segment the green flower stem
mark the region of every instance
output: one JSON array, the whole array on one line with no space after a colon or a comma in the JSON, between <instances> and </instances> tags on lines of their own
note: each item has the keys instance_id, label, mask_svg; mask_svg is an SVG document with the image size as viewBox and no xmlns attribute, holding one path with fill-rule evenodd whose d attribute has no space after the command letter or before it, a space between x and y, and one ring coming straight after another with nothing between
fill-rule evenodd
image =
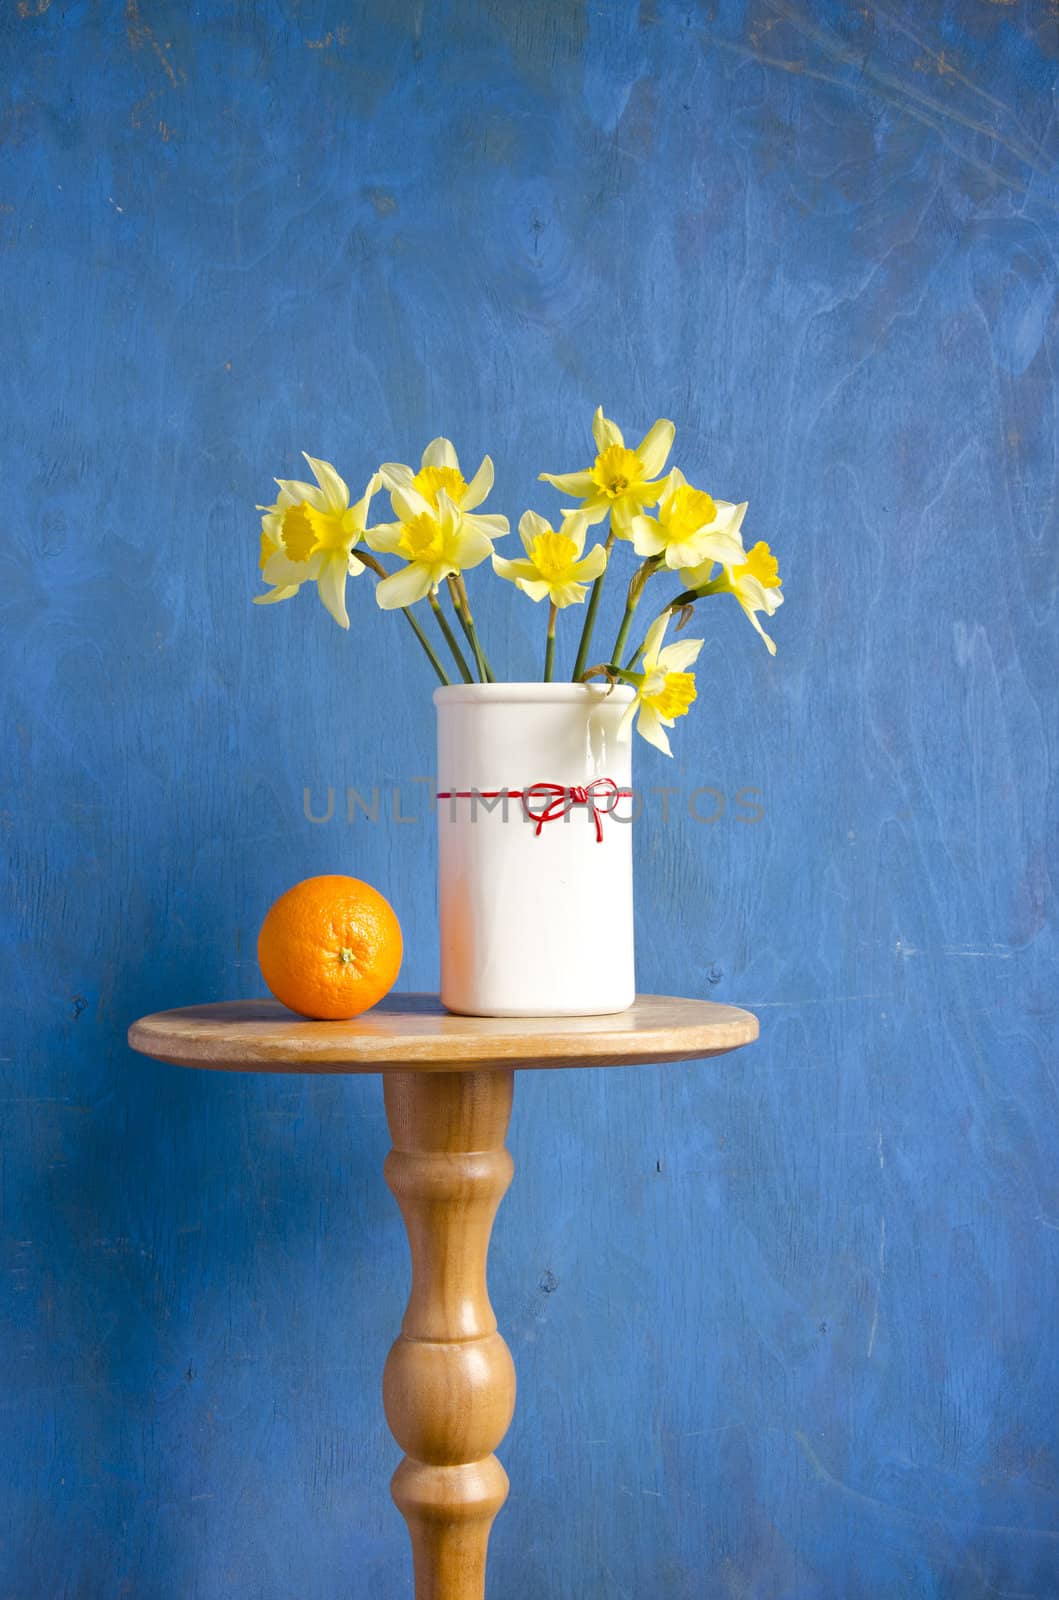
<instances>
[{"instance_id":1,"label":"green flower stem","mask_svg":"<svg viewBox=\"0 0 1059 1600\"><path fill-rule=\"evenodd\" d=\"M462 574L450 576L448 580L454 606L468 642L474 654L481 683L496 682L477 635Z\"/></svg>"},{"instance_id":2,"label":"green flower stem","mask_svg":"<svg viewBox=\"0 0 1059 1600\"><path fill-rule=\"evenodd\" d=\"M620 627L611 654L611 662L621 662L622 652L626 644L630 627L647 581L654 573L660 564L660 557L649 556L634 576L629 586L627 602Z\"/></svg>"},{"instance_id":3,"label":"green flower stem","mask_svg":"<svg viewBox=\"0 0 1059 1600\"><path fill-rule=\"evenodd\" d=\"M678 610L687 605L692 605L699 600L717 592L715 585L718 580L714 580L699 590L691 590L683 591L673 599L665 609L671 612Z\"/></svg>"},{"instance_id":4,"label":"green flower stem","mask_svg":"<svg viewBox=\"0 0 1059 1600\"><path fill-rule=\"evenodd\" d=\"M547 683L553 681L554 672L555 634L557 611L556 603L552 602L549 609L549 615L544 666L543 681Z\"/></svg>"},{"instance_id":5,"label":"green flower stem","mask_svg":"<svg viewBox=\"0 0 1059 1600\"><path fill-rule=\"evenodd\" d=\"M442 686L450 686L450 681L419 623L408 608L401 608L402 612L428 658ZM358 560L380 578L387 576L386 570L376 558L367 550L361 546L354 551Z\"/></svg>"},{"instance_id":6,"label":"green flower stem","mask_svg":"<svg viewBox=\"0 0 1059 1600\"><path fill-rule=\"evenodd\" d=\"M611 661L620 661L623 649L624 649L637 604L636 600L630 600L626 606L618 633L611 654Z\"/></svg>"},{"instance_id":7,"label":"green flower stem","mask_svg":"<svg viewBox=\"0 0 1059 1600\"><path fill-rule=\"evenodd\" d=\"M612 524L604 547L608 557L607 565L594 583L588 600L582 634L572 675L572 681L579 681L585 669L600 601L602 587L609 568L609 555L616 537L612 515Z\"/></svg>"},{"instance_id":8,"label":"green flower stem","mask_svg":"<svg viewBox=\"0 0 1059 1600\"><path fill-rule=\"evenodd\" d=\"M403 613L431 663L442 685L449 686L450 681L419 623L410 610L402 607Z\"/></svg>"},{"instance_id":9,"label":"green flower stem","mask_svg":"<svg viewBox=\"0 0 1059 1600\"><path fill-rule=\"evenodd\" d=\"M712 583L701 590L689 590L683 591L671 600L653 620L658 621L662 616L671 615L707 596L716 591ZM628 658L624 670L628 671L642 654L646 644L646 636ZM616 649L614 653L616 660L618 653Z\"/></svg>"},{"instance_id":10,"label":"green flower stem","mask_svg":"<svg viewBox=\"0 0 1059 1600\"><path fill-rule=\"evenodd\" d=\"M601 663L587 670L579 681L587 683L592 679L598 677L605 677L610 685L620 682L637 686L644 681L645 674L631 671L628 667L622 668L613 663Z\"/></svg>"},{"instance_id":11,"label":"green flower stem","mask_svg":"<svg viewBox=\"0 0 1059 1600\"><path fill-rule=\"evenodd\" d=\"M442 608L435 591L431 590L428 596L431 607L440 630L447 643L465 684L473 682L473 676L463 653Z\"/></svg>"}]
</instances>

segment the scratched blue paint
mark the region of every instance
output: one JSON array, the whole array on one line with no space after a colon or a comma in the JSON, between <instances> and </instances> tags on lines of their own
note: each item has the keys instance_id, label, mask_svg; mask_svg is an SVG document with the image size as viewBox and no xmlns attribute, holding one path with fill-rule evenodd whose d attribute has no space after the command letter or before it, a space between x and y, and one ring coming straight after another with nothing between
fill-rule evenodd
<instances>
[{"instance_id":1,"label":"scratched blue paint","mask_svg":"<svg viewBox=\"0 0 1059 1600\"><path fill-rule=\"evenodd\" d=\"M749 528L780 550L788 594L772 663L733 606L709 611L699 699L671 765L640 747L638 783L651 792L637 839L640 984L757 1007L761 1044L722 1061L665 1069L526 1077L510 1139L519 1171L496 1236L491 1284L520 1374L520 1409L504 1450L514 1490L493 1536L493 1593L524 1598L825 1600L1059 1595L1056 1076L1056 24L1047 7L978 3L573 4L472 0L105 6L32 0L5 8L0 224L6 433L1 606L6 663L3 828L14 886L5 904L0 1199L0 1594L13 1600L263 1600L409 1596L405 1532L385 1490L396 1455L382 1419L378 1372L403 1308L405 1242L380 1170L387 1145L378 1081L253 1080L151 1066L125 1049L128 1020L158 1007L258 992L255 928L276 891L314 870L354 870L387 889L408 930L407 987L433 987L437 967L431 833L416 780L433 770L429 684L406 631L363 608L343 637L312 599L254 609L255 503L306 448L344 464L353 480L446 430L472 464L487 447L497 459L497 509L556 508L533 474L580 465L599 400L634 433L661 413L678 419L681 464L723 494L752 499ZM477 585L482 624L513 676L537 671L543 621L518 595ZM379 792L379 820L345 821L346 787ZM692 821L692 790L718 790L724 815Z\"/></svg>"}]
</instances>

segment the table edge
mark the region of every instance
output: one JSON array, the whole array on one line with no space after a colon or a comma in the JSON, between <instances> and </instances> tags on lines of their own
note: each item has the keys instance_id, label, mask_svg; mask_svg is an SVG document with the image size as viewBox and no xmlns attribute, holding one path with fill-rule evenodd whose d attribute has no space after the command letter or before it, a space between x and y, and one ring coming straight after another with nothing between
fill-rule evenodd
<instances>
[{"instance_id":1,"label":"table edge","mask_svg":"<svg viewBox=\"0 0 1059 1600\"><path fill-rule=\"evenodd\" d=\"M398 1041L364 1035L364 1055L350 1055L348 1041L341 1046L307 1040L304 1053L292 1060L288 1043L271 1045L266 1035L239 1041L239 1060L227 1060L217 1042L206 1039L190 1048L156 1037L149 1025L154 1019L169 1015L164 1012L138 1019L127 1031L130 1048L148 1058L184 1067L235 1072L374 1074L390 1071L433 1072L487 1070L531 1070L630 1065L654 1065L709 1058L755 1042L760 1032L757 1016L739 1007L725 1006L736 1015L722 1023L704 1024L698 1036L692 1027L683 1028L687 1040L676 1046L672 1041L673 1030L658 1026L629 1037L615 1036L614 1049L579 1050L575 1039L541 1038L535 1042L513 1031L509 1036L463 1039L458 1056L418 1055L409 1060ZM512 1019L514 1031L519 1019Z\"/></svg>"}]
</instances>

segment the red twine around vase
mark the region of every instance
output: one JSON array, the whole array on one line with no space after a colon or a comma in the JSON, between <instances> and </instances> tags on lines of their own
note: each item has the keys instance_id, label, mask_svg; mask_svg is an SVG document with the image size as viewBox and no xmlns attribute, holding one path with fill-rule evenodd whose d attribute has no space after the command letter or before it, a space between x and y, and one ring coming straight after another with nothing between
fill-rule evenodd
<instances>
[{"instance_id":1,"label":"red twine around vase","mask_svg":"<svg viewBox=\"0 0 1059 1600\"><path fill-rule=\"evenodd\" d=\"M602 818L612 814L619 799L632 798L632 790L622 789L610 778L600 778L585 786L565 786L547 782L539 782L522 791L503 789L495 791L450 791L437 793L436 800L513 798L521 800L526 818L536 823L535 837L539 837L545 823L565 817L576 804L590 808L596 830L596 843L603 840ZM544 801L542 809L534 809L532 802ZM607 803L601 806L598 801L605 798Z\"/></svg>"}]
</instances>

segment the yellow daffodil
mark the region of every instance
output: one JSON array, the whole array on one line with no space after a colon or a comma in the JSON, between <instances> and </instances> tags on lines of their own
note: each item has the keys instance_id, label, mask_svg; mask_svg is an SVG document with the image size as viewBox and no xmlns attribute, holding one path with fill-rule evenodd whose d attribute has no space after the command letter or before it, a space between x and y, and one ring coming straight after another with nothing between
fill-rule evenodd
<instances>
[{"instance_id":1,"label":"yellow daffodil","mask_svg":"<svg viewBox=\"0 0 1059 1600\"><path fill-rule=\"evenodd\" d=\"M739 532L748 503L735 504L715 498L689 484L679 469L673 469L665 480L656 517L634 516L631 527L632 540L636 553L643 558L661 556L668 568L674 570L696 566L707 560L736 563L744 558Z\"/></svg>"},{"instance_id":2,"label":"yellow daffodil","mask_svg":"<svg viewBox=\"0 0 1059 1600\"><path fill-rule=\"evenodd\" d=\"M680 640L663 648L662 643L670 613L664 613L652 625L647 634L642 655L642 673L624 674L625 680L635 684L636 696L623 715L617 737L628 740L635 717L638 732L667 756L672 754L665 728L671 728L678 717L685 715L696 698L695 676L688 669L697 658L704 642L700 639Z\"/></svg>"},{"instance_id":3,"label":"yellow daffodil","mask_svg":"<svg viewBox=\"0 0 1059 1600\"><path fill-rule=\"evenodd\" d=\"M384 611L410 606L436 588L446 577L477 566L494 551L490 535L465 517L443 486L438 488L435 501L429 501L414 488L398 488L391 493L391 501L398 520L389 524L380 524L366 531L366 542L376 551L403 557L408 564L379 582L375 591L378 604Z\"/></svg>"},{"instance_id":4,"label":"yellow daffodil","mask_svg":"<svg viewBox=\"0 0 1059 1600\"><path fill-rule=\"evenodd\" d=\"M493 488L494 472L492 459L487 454L469 483L463 477L455 448L448 438L439 437L430 442L422 454L420 471L415 472L412 467L401 463L385 463L378 469L383 485L391 493L396 490L413 490L423 497L436 513L438 509L438 492L443 489L463 515L464 526L482 532L493 539L509 532L507 516L476 511Z\"/></svg>"},{"instance_id":5,"label":"yellow daffodil","mask_svg":"<svg viewBox=\"0 0 1059 1600\"><path fill-rule=\"evenodd\" d=\"M610 511L613 530L621 537L630 538L632 519L646 507L657 502L664 485L657 481L672 447L675 431L672 421L658 419L635 451L626 447L622 432L598 407L593 422L593 433L598 453L592 466L582 471L556 475L542 473L539 477L564 493L577 496L581 501L580 509L590 524L599 523Z\"/></svg>"},{"instance_id":6,"label":"yellow daffodil","mask_svg":"<svg viewBox=\"0 0 1059 1600\"><path fill-rule=\"evenodd\" d=\"M709 560L694 568L682 570L680 575L688 590L695 589L701 597L719 593L733 594L772 655L776 654L775 642L763 629L755 614L762 611L772 617L783 602L777 559L773 556L767 543L760 541L734 565L724 564L718 577L711 578L713 563Z\"/></svg>"},{"instance_id":7,"label":"yellow daffodil","mask_svg":"<svg viewBox=\"0 0 1059 1600\"><path fill-rule=\"evenodd\" d=\"M341 627L350 627L344 599L347 578L364 570L363 564L352 552L364 532L368 506L381 481L373 474L361 499L351 507L348 487L332 465L303 453L317 483L275 479L280 491L275 505L256 508L263 512L259 563L264 583L271 585L268 593L255 597L255 603L266 604L291 598L304 582L315 582L323 605Z\"/></svg>"},{"instance_id":8,"label":"yellow daffodil","mask_svg":"<svg viewBox=\"0 0 1059 1600\"><path fill-rule=\"evenodd\" d=\"M492 566L497 575L512 582L535 602L547 598L558 608L585 601L586 585L602 574L607 562L607 555L602 545L596 545L583 560L582 556L589 520L582 512L567 513L558 532L542 517L533 511L526 511L520 520L519 533L526 551L526 558L511 560L492 555Z\"/></svg>"}]
</instances>

